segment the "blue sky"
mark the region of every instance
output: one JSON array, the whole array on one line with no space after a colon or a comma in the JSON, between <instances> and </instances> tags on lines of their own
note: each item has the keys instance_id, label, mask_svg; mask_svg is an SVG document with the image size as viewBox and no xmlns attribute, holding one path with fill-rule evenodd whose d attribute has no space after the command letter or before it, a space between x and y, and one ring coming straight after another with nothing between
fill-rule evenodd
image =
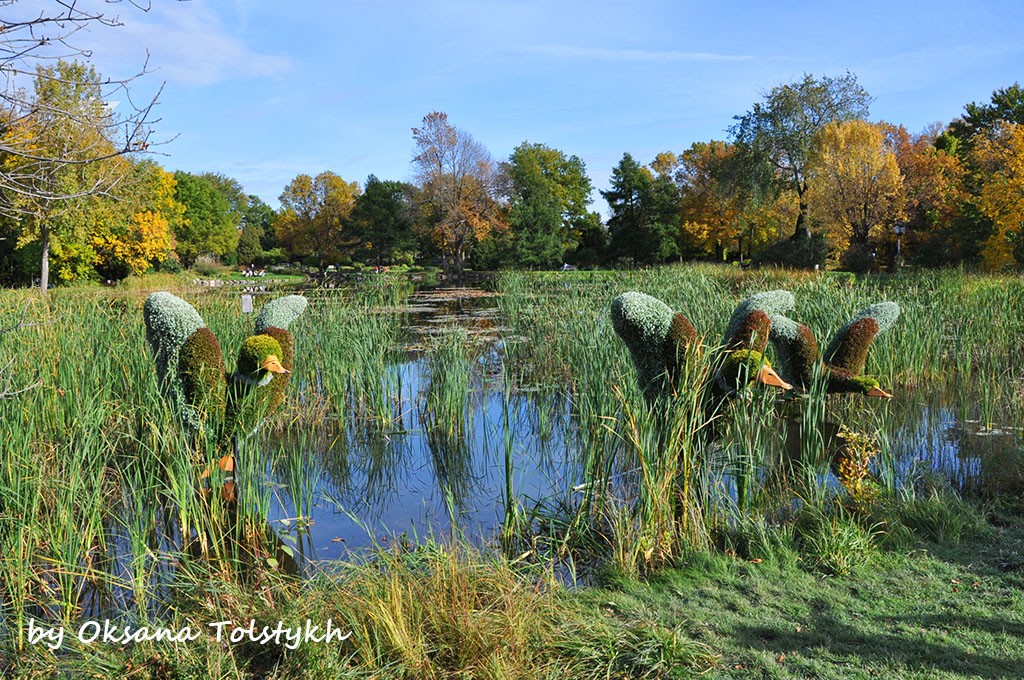
<instances>
[{"instance_id":1,"label":"blue sky","mask_svg":"<svg viewBox=\"0 0 1024 680\"><path fill-rule=\"evenodd\" d=\"M727 138L726 128L775 85L800 79L804 73L838 75L849 69L874 98L870 118L904 124L912 133L960 115L966 103L988 101L993 90L1024 79L1024 3L1015 0L808 2L674 2L667 0L600 1L372 0L233 0L153 0L150 12L138 12L125 2L106 9L119 14L124 26L79 34L105 77L132 74L148 56L151 73L135 83L138 98L152 93L163 83L154 138L174 140L158 148L157 161L170 170L223 172L276 208L281 191L294 176L329 170L361 184L371 172L382 179L409 179L412 150L411 131L429 111L440 110L502 160L522 141L542 143L582 158L595 185L595 208L606 209L596 190L606 188L612 169L626 151L645 164L661 151L681 151L694 142Z\"/></svg>"}]
</instances>

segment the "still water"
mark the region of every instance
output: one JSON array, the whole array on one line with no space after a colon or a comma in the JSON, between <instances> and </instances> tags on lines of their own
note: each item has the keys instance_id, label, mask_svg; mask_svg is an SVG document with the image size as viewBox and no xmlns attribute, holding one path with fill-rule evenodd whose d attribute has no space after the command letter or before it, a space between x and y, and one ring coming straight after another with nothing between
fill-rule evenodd
<instances>
[{"instance_id":1,"label":"still water","mask_svg":"<svg viewBox=\"0 0 1024 680\"><path fill-rule=\"evenodd\" d=\"M428 537L462 536L478 543L493 539L502 520L510 484L514 500L526 507L571 497L580 473L572 458L576 446L567 390L539 392L505 390L501 368L504 343L515 341L514 330L502 327L495 296L475 288L417 291L403 307L389 310L403 325L402 352L390 368L393 419L381 426L348 419L308 455L312 472L305 511L298 511L283 497L272 511L269 522L281 534L294 534L305 558L314 562L335 560L360 547L397 540L416 543ZM982 418L975 394L953 385L940 388L896 389L893 401L866 403L852 397L841 397L866 431L874 431L899 483L923 491L945 485L963 494L988 493L1002 489L1024 490L1024 469L1021 465L1023 429L1004 416ZM431 388L431 338L460 327L474 347L468 367L469 390L460 424L453 432L436 427L423 407L425 393ZM293 446L285 437L270 446Z\"/></svg>"}]
</instances>

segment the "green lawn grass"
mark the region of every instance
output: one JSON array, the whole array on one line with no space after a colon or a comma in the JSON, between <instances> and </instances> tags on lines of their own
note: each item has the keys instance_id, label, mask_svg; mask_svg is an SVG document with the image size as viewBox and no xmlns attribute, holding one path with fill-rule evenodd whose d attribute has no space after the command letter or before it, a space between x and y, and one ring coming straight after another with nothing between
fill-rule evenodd
<instances>
[{"instance_id":1,"label":"green lawn grass","mask_svg":"<svg viewBox=\"0 0 1024 680\"><path fill-rule=\"evenodd\" d=\"M1018 516L998 527L990 525L962 543L939 544L919 541L879 551L845 577L826 577L791 560L772 558L759 563L706 552L692 556L680 567L664 570L647 581L620 581L608 587L580 592L579 599L623 626L639 621L684 635L693 647L702 646L709 656L706 663L680 670L679 677L704 669L709 677L944 678L1021 677L1024 667L1024 524Z\"/></svg>"}]
</instances>

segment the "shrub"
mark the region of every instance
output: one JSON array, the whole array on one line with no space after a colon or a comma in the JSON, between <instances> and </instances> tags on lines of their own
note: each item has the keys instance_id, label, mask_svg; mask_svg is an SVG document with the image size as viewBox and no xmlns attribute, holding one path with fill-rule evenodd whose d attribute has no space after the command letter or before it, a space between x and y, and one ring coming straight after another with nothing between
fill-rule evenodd
<instances>
[{"instance_id":1,"label":"shrub","mask_svg":"<svg viewBox=\"0 0 1024 680\"><path fill-rule=\"evenodd\" d=\"M757 266L777 266L793 268L813 269L815 265L824 266L828 250L825 238L819 234L812 234L808 237L804 236L794 239L780 241L756 254L752 258L752 265Z\"/></svg>"},{"instance_id":2,"label":"shrub","mask_svg":"<svg viewBox=\"0 0 1024 680\"><path fill-rule=\"evenodd\" d=\"M877 257L873 250L866 246L857 244L859 245L852 245L844 251L840 258L839 264L841 269L858 274L863 274L877 269Z\"/></svg>"},{"instance_id":3,"label":"shrub","mask_svg":"<svg viewBox=\"0 0 1024 680\"><path fill-rule=\"evenodd\" d=\"M192 267L194 271L203 276L222 276L227 275L230 271L229 267L223 264L216 258L212 256L205 255L196 259Z\"/></svg>"}]
</instances>

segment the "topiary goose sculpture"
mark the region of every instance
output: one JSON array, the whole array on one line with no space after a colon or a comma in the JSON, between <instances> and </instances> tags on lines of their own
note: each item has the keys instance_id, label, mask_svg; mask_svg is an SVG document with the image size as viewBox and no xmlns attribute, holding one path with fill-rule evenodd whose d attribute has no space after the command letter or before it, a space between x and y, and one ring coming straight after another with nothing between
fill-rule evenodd
<instances>
[{"instance_id":1,"label":"topiary goose sculpture","mask_svg":"<svg viewBox=\"0 0 1024 680\"><path fill-rule=\"evenodd\" d=\"M294 341L287 327L306 309L307 301L303 296L292 295L276 299L266 304L256 320L254 333L245 340L239 350L235 371L228 377L219 343L192 305L171 293L160 292L149 295L144 305L146 336L154 358L160 387L185 431L194 437L212 439L224 453L219 462L220 468L229 472L233 470L239 442L253 434L264 420L278 407L283 399L294 358Z\"/></svg>"},{"instance_id":2,"label":"topiary goose sculpture","mask_svg":"<svg viewBox=\"0 0 1024 680\"><path fill-rule=\"evenodd\" d=\"M771 339L779 359L780 369L786 378L805 390L811 383L817 362L822 359L827 393L857 393L868 397L891 398L891 394L880 387L877 378L864 374L868 351L876 335L889 329L899 317L900 309L898 303L887 301L873 304L859 312L838 330L822 356L814 335L807 326L792 320L779 313L772 315Z\"/></svg>"},{"instance_id":3,"label":"topiary goose sculpture","mask_svg":"<svg viewBox=\"0 0 1024 680\"><path fill-rule=\"evenodd\" d=\"M741 302L735 309L728 324L721 343L725 354L721 365L718 369L711 387L713 395L721 399L733 396L751 382L757 382L787 390L793 387L772 368L765 355L772 327L771 316L792 308L793 296L786 291L779 290L752 296Z\"/></svg>"},{"instance_id":4,"label":"topiary goose sculpture","mask_svg":"<svg viewBox=\"0 0 1024 680\"><path fill-rule=\"evenodd\" d=\"M671 393L686 368L686 358L690 347L696 347L698 343L697 334L692 324L685 315L673 312L669 306L657 298L638 292L626 292L615 298L611 306L611 317L614 330L625 343L631 355L641 389L648 400L652 401L662 394Z\"/></svg>"},{"instance_id":5,"label":"topiary goose sculpture","mask_svg":"<svg viewBox=\"0 0 1024 680\"><path fill-rule=\"evenodd\" d=\"M616 297L611 306L613 328L629 349L643 394L650 401L679 387L678 381L685 371L689 349L698 345L698 336L692 324L684 314L675 312L661 300L640 292L627 292ZM758 382L786 389L791 388L770 366L764 358L764 349L769 337L770 323L767 313L755 308L746 308L741 304L734 313L723 343L724 357L709 387L716 401L733 396L751 382Z\"/></svg>"}]
</instances>

